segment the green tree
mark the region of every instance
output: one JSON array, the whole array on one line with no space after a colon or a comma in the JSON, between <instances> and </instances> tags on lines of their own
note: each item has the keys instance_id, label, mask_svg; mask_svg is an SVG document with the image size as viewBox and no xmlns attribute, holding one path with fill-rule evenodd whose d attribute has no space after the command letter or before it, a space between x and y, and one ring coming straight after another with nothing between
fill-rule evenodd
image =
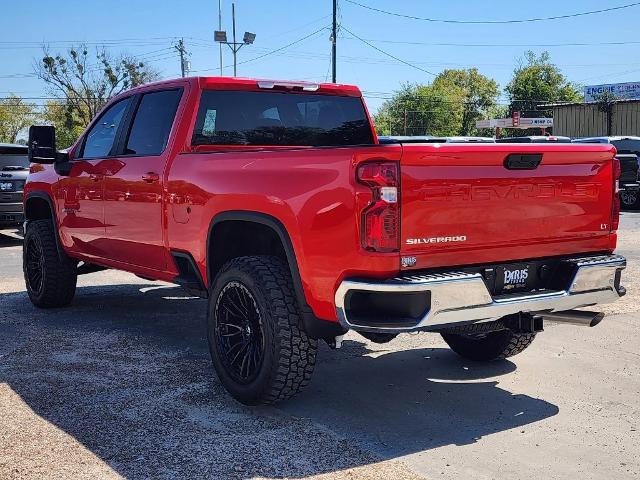
<instances>
[{"instance_id":1,"label":"green tree","mask_svg":"<svg viewBox=\"0 0 640 480\"><path fill-rule=\"evenodd\" d=\"M35 121L37 120L37 114L36 105L32 103L26 102L20 97L11 93L8 97L0 100L0 142L12 143L16 143L18 139L18 135Z\"/></svg>"},{"instance_id":2,"label":"green tree","mask_svg":"<svg viewBox=\"0 0 640 480\"><path fill-rule=\"evenodd\" d=\"M490 116L497 106L498 100L500 94L497 82L479 73L475 67L470 69L447 69L437 75L432 85L436 88L443 90L455 90L455 86L462 91L462 125L457 135L477 135L476 121Z\"/></svg>"},{"instance_id":3,"label":"green tree","mask_svg":"<svg viewBox=\"0 0 640 480\"><path fill-rule=\"evenodd\" d=\"M526 116L533 116L532 112L537 116L548 117L552 115L550 111L543 108L545 103L581 101L582 97L576 85L568 81L557 66L551 62L549 52L543 52L538 56L533 52L529 51L525 53L525 59L520 61L514 72L513 77L505 89L510 102L508 113L510 117L516 111L521 112Z\"/></svg>"},{"instance_id":4,"label":"green tree","mask_svg":"<svg viewBox=\"0 0 640 480\"><path fill-rule=\"evenodd\" d=\"M42 114L42 118L46 123L56 127L56 142L58 148L63 149L70 147L82 133L85 124L79 118L75 111L74 107L62 100L53 100L46 103Z\"/></svg>"},{"instance_id":5,"label":"green tree","mask_svg":"<svg viewBox=\"0 0 640 480\"><path fill-rule=\"evenodd\" d=\"M457 135L462 129L464 93L462 88L456 85L419 85L405 84L395 93L391 99L383 103L378 112L374 117L374 122L379 134L394 135L425 135L444 136Z\"/></svg>"},{"instance_id":6,"label":"green tree","mask_svg":"<svg viewBox=\"0 0 640 480\"><path fill-rule=\"evenodd\" d=\"M114 58L105 50L98 50L94 55L90 55L87 47L82 45L77 48L72 48L65 54L51 55L46 47L43 47L44 57L34 62L34 73L46 83L50 94L59 100L70 113L70 118L84 128L108 101L109 99L125 90L157 79L159 75L143 63L130 56L124 54Z\"/></svg>"}]
</instances>

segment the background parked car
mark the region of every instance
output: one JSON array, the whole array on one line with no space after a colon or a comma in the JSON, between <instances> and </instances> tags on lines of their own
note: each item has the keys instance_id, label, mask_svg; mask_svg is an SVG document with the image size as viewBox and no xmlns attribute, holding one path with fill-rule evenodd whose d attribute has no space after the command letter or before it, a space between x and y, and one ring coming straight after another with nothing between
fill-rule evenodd
<instances>
[{"instance_id":1,"label":"background parked car","mask_svg":"<svg viewBox=\"0 0 640 480\"><path fill-rule=\"evenodd\" d=\"M22 194L24 185L29 171L28 150L26 146L13 144L0 144L0 228L21 227L23 220L23 209Z\"/></svg>"},{"instance_id":2,"label":"background parked car","mask_svg":"<svg viewBox=\"0 0 640 480\"><path fill-rule=\"evenodd\" d=\"M621 173L619 181L620 191L620 198L623 208L636 209L640 208L640 195L639 170L638 158L640 155L640 137L630 136L613 136L611 137L601 137L579 138L572 141L576 143L600 143L611 144L616 147L621 168Z\"/></svg>"}]
</instances>

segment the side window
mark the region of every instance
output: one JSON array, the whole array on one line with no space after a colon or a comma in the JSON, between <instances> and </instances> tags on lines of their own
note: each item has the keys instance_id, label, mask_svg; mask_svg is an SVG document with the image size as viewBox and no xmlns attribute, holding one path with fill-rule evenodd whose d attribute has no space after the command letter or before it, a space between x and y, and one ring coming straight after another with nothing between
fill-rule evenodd
<instances>
[{"instance_id":1,"label":"side window","mask_svg":"<svg viewBox=\"0 0 640 480\"><path fill-rule=\"evenodd\" d=\"M129 136L126 144L125 155L160 155L166 147L173 122L181 96L183 90L168 90L144 94L136 112Z\"/></svg>"},{"instance_id":2,"label":"side window","mask_svg":"<svg viewBox=\"0 0 640 480\"><path fill-rule=\"evenodd\" d=\"M118 129L123 119L125 112L130 101L129 97L118 102L109 108L87 134L82 155L83 158L96 158L105 157L109 155L113 146Z\"/></svg>"}]
</instances>

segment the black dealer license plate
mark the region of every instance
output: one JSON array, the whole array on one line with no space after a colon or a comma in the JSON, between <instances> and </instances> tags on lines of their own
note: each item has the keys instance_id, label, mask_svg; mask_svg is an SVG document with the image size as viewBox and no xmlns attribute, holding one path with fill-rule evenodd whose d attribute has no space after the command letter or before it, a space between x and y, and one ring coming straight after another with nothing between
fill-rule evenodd
<instances>
[{"instance_id":1,"label":"black dealer license plate","mask_svg":"<svg viewBox=\"0 0 640 480\"><path fill-rule=\"evenodd\" d=\"M513 292L528 291L533 289L536 283L535 270L530 264L512 264L505 266L498 266L495 270L495 286L494 291L498 294L505 294Z\"/></svg>"}]
</instances>

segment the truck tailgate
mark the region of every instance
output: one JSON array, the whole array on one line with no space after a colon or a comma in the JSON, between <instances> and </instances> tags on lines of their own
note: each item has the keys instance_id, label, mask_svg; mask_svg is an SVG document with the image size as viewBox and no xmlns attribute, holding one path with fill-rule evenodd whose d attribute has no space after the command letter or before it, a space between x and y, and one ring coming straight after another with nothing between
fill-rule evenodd
<instances>
[{"instance_id":1,"label":"truck tailgate","mask_svg":"<svg viewBox=\"0 0 640 480\"><path fill-rule=\"evenodd\" d=\"M403 257L416 257L411 268L423 268L490 263L592 252L611 251L615 246L615 233L610 232L613 184L612 159L616 150L607 145L545 144L518 145L500 144L475 145L443 144L404 145L401 161L401 253ZM525 166L517 160L516 154L525 155L519 159L530 160L542 155L539 166L526 169L512 169Z\"/></svg>"}]
</instances>

